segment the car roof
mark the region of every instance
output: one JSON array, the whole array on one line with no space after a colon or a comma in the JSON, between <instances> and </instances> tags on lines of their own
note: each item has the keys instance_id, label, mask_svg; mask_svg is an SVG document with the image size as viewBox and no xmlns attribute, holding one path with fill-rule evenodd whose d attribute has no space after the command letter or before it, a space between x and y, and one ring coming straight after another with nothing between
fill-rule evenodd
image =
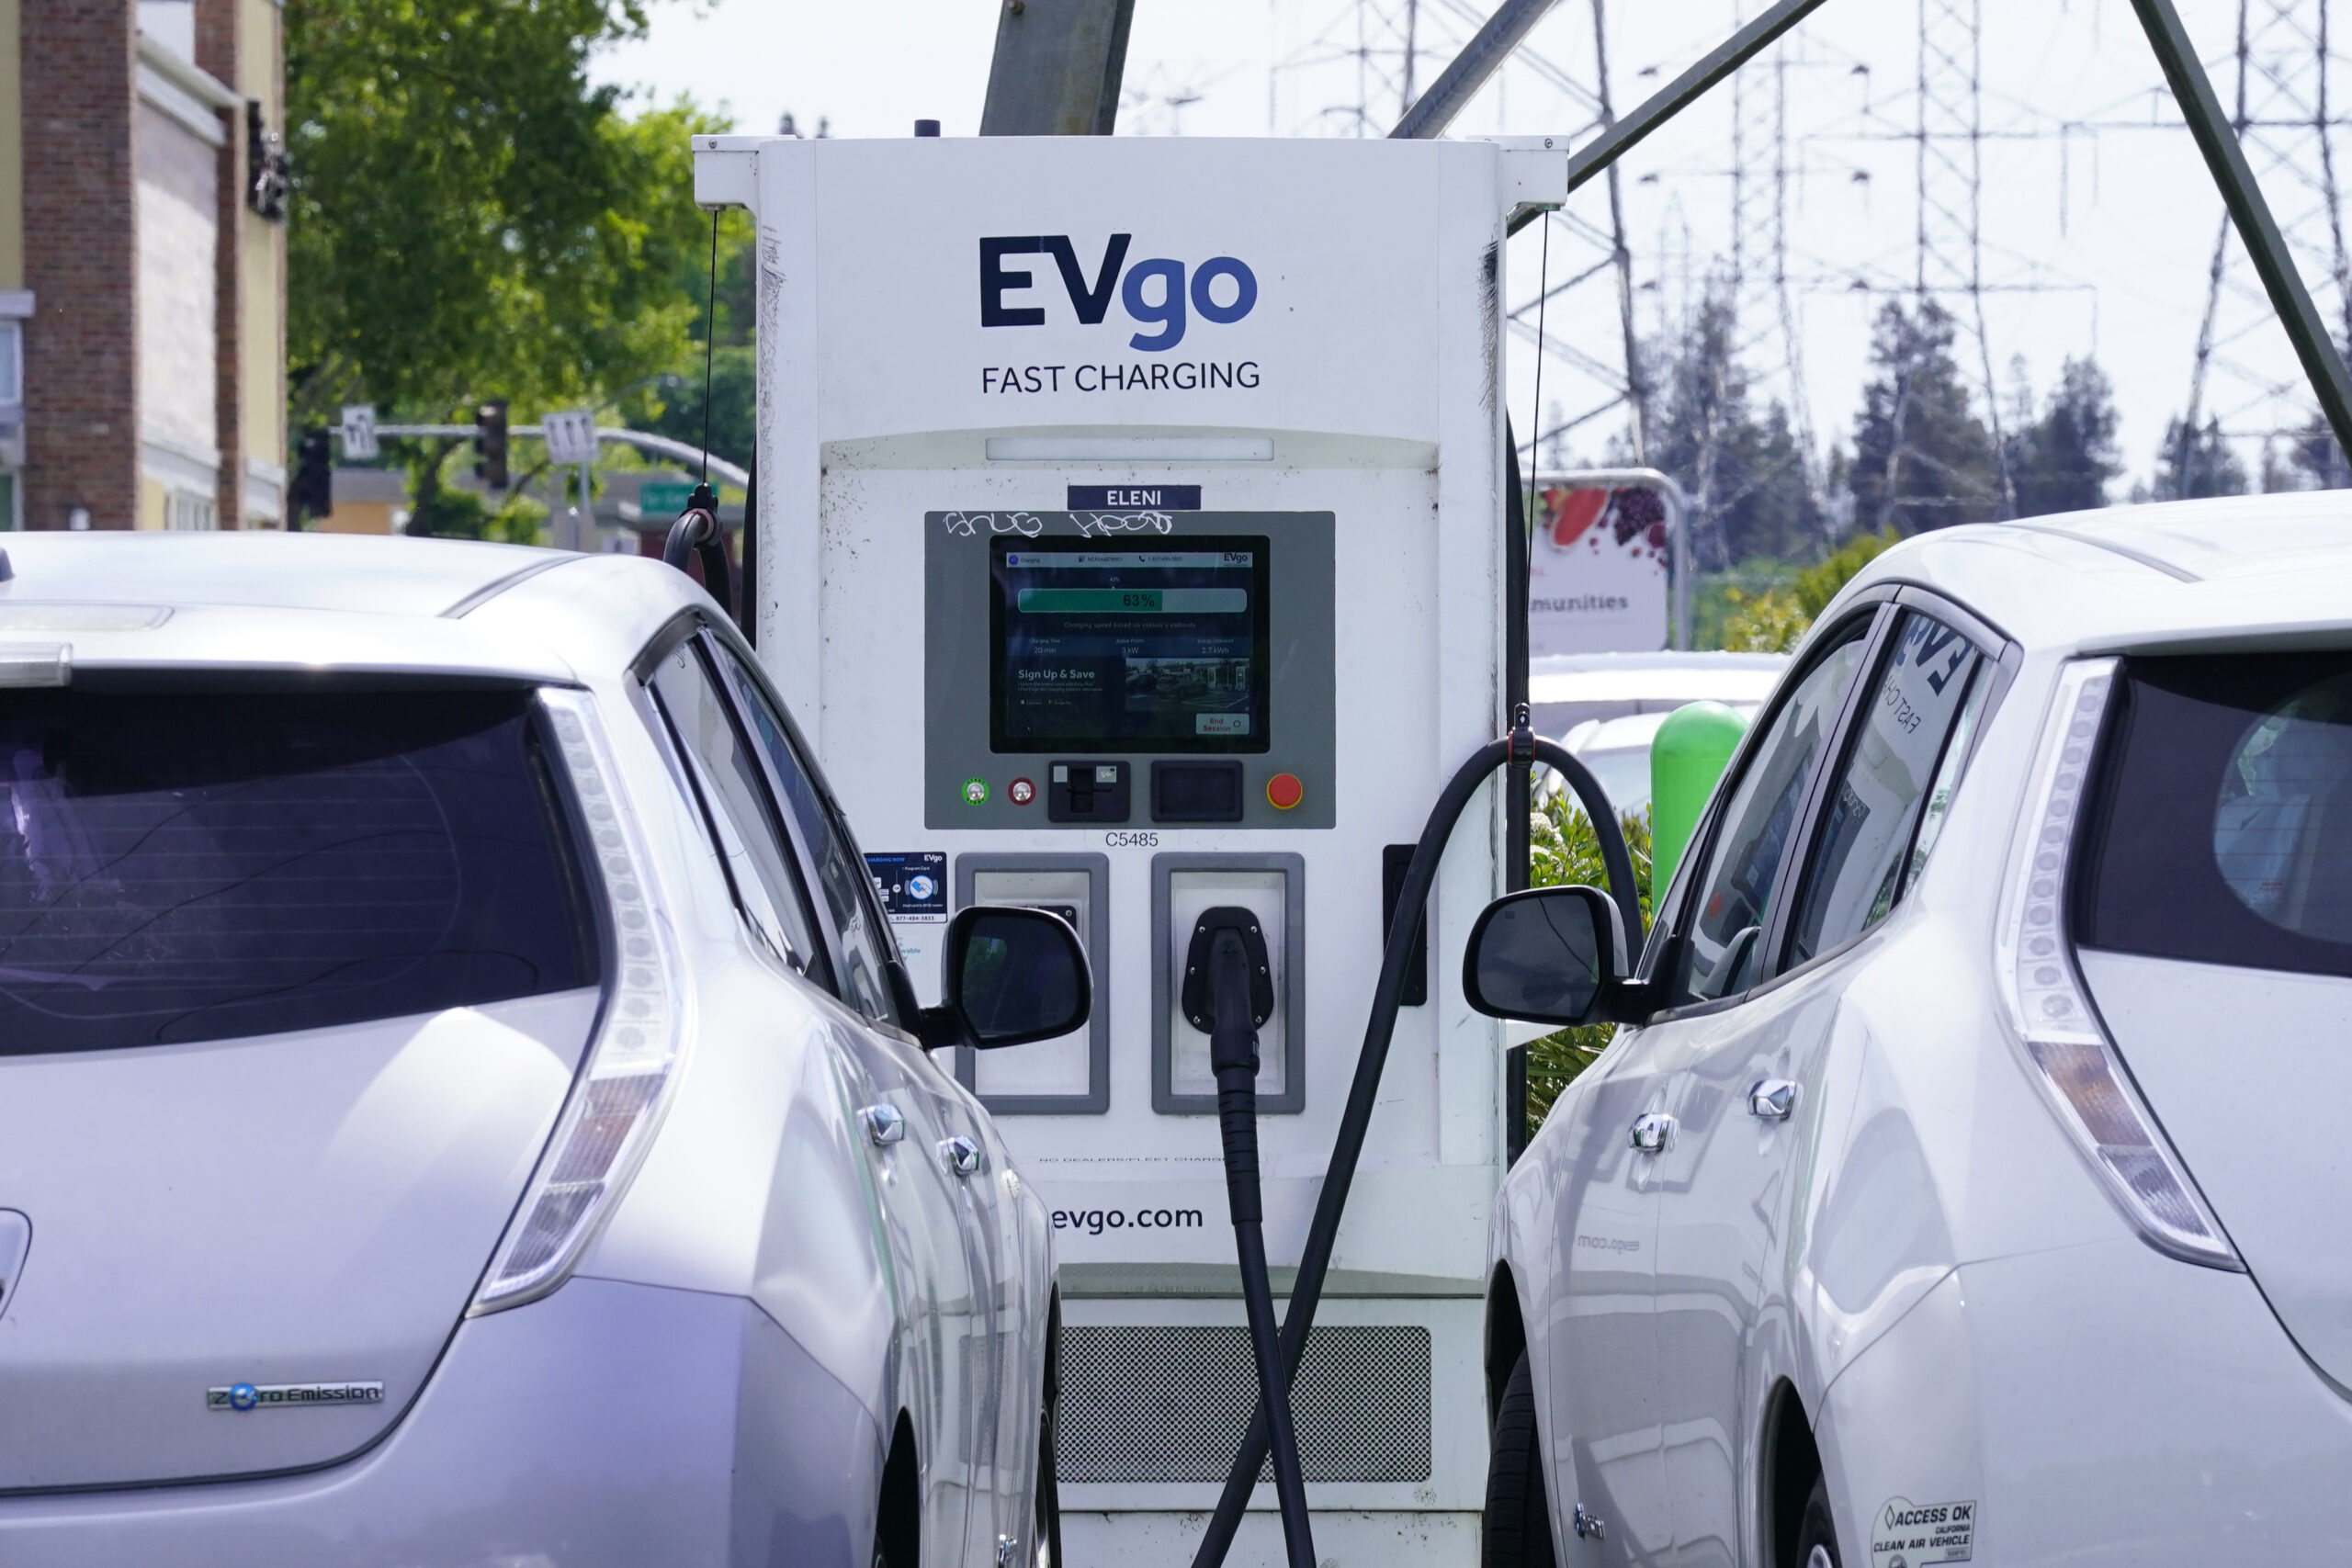
<instances>
[{"instance_id":1,"label":"car roof","mask_svg":"<svg viewBox=\"0 0 2352 1568\"><path fill-rule=\"evenodd\" d=\"M1530 660L1530 700L1543 704L1623 702L1628 701L1759 700L1770 694L1790 660L1782 653L1703 652L1659 652L1539 656Z\"/></svg>"},{"instance_id":2,"label":"car roof","mask_svg":"<svg viewBox=\"0 0 2352 1568\"><path fill-rule=\"evenodd\" d=\"M458 540L258 532L0 534L9 570L0 586L0 643L68 643L74 667L185 667L352 670L489 674L571 683L583 653L603 663L606 637L630 649L699 592L658 562ZM517 595L555 577L564 580L561 594ZM617 602L622 613L592 624L585 611ZM583 626L606 635L583 639ZM537 614L518 613L526 596Z\"/></svg>"},{"instance_id":3,"label":"car roof","mask_svg":"<svg viewBox=\"0 0 2352 1568\"><path fill-rule=\"evenodd\" d=\"M1576 726L1562 738L1561 744L1573 754L1579 756L1611 751L1646 751L1653 746L1657 732L1676 709L1585 720ZM1761 706L1761 698L1724 704L1744 720L1751 720Z\"/></svg>"},{"instance_id":4,"label":"car roof","mask_svg":"<svg viewBox=\"0 0 2352 1568\"><path fill-rule=\"evenodd\" d=\"M551 551L461 540L265 531L184 533L98 531L82 534L25 533L0 537L14 575L0 590L8 599L293 608L435 616L498 581L536 565L553 565L564 558Z\"/></svg>"},{"instance_id":5,"label":"car roof","mask_svg":"<svg viewBox=\"0 0 2352 1568\"><path fill-rule=\"evenodd\" d=\"M1914 537L1876 558L1840 596L1840 604L1871 584L1892 581L1916 582L1944 592L2026 647L2086 651L2225 647L2257 640L2340 641L2352 630L2352 491L2310 491L2124 507L1949 528Z\"/></svg>"}]
</instances>

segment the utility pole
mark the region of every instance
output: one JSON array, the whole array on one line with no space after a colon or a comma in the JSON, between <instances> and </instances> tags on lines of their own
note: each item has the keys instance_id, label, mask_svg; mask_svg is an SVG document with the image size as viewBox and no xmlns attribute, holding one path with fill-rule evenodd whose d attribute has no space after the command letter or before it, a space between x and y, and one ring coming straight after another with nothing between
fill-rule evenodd
<instances>
[{"instance_id":1,"label":"utility pole","mask_svg":"<svg viewBox=\"0 0 2352 1568\"><path fill-rule=\"evenodd\" d=\"M980 128L981 135L1110 135L1114 129L1135 0L1000 0L1000 23Z\"/></svg>"}]
</instances>

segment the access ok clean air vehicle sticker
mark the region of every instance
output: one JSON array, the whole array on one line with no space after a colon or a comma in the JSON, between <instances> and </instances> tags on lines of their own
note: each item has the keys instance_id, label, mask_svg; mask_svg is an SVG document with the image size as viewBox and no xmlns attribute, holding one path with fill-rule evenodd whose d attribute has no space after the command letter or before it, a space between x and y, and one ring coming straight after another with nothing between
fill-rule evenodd
<instances>
[{"instance_id":1,"label":"access ok clean air vehicle sticker","mask_svg":"<svg viewBox=\"0 0 2352 1568\"><path fill-rule=\"evenodd\" d=\"M1871 1540L1871 1568L1917 1568L1921 1565L1971 1561L1976 1503L1968 1501L1915 1504L1898 1496L1886 1502L1874 1520Z\"/></svg>"}]
</instances>

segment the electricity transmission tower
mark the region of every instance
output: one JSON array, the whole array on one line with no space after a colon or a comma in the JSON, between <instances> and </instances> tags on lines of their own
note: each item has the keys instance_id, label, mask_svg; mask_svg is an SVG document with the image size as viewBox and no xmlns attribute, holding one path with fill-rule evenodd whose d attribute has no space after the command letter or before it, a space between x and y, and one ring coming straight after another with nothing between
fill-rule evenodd
<instances>
[{"instance_id":1,"label":"electricity transmission tower","mask_svg":"<svg viewBox=\"0 0 2352 1568\"><path fill-rule=\"evenodd\" d=\"M1719 377L1739 374L1751 399L1760 391L1780 403L1788 420L1799 479L1818 506L1822 500L1804 369L1803 334L1790 273L1789 217L1792 176L1788 119L1788 43L1733 75L1730 98L1729 243L1694 306L1729 311L1729 355L1720 364L1711 353L1702 359ZM1691 484L1694 531L1702 547L1729 564L1725 516L1746 493L1727 482L1722 460L1727 430L1717 416L1728 412L1730 388L1719 384L1701 398ZM1686 344L1695 342L1692 299L1686 284L1682 329ZM1777 472L1747 474L1748 487L1778 479Z\"/></svg>"},{"instance_id":2,"label":"electricity transmission tower","mask_svg":"<svg viewBox=\"0 0 2352 1568\"><path fill-rule=\"evenodd\" d=\"M1648 394L1641 374L1634 317L1634 287L1618 170L1612 165L1604 177L1605 210L1579 208L1546 216L1547 233L1528 232L1520 242L1523 254L1547 254L1546 273L1506 315L1512 335L1541 346L1551 371L1563 371L1577 404L1558 417L1538 409L1532 426L1518 429L1521 450L1555 455L1569 433L1622 410L1627 445L1635 461L1646 461ZM1487 0L1348 0L1307 42L1276 65L1270 78L1268 131L1385 137L1418 96L1487 20ZM1609 83L1606 0L1588 0L1593 46L1591 57L1572 66L1529 45L1519 48L1493 88L1506 119L1515 100L1528 129L1586 141L1615 121ZM1597 319L1613 320L1615 332L1595 335L1587 324Z\"/></svg>"},{"instance_id":3,"label":"electricity transmission tower","mask_svg":"<svg viewBox=\"0 0 2352 1568\"><path fill-rule=\"evenodd\" d=\"M1915 289L1922 299L1940 297L1956 300L1962 326L1973 337L1996 465L1996 515L2013 516L2017 501L2001 421L2001 400L1985 314L1981 207L1984 143L1981 0L1919 0L1916 92L1916 197Z\"/></svg>"},{"instance_id":4,"label":"electricity transmission tower","mask_svg":"<svg viewBox=\"0 0 2352 1568\"><path fill-rule=\"evenodd\" d=\"M1788 119L1789 61L1786 43L1774 46L1770 58L1735 74L1732 84L1731 235L1728 278L1743 356L1761 378L1781 382L1790 422L1807 467L1807 489L1815 489L1813 430L1804 369L1803 333L1790 274L1789 222L1792 176Z\"/></svg>"},{"instance_id":5,"label":"electricity transmission tower","mask_svg":"<svg viewBox=\"0 0 2352 1568\"><path fill-rule=\"evenodd\" d=\"M2344 62L2332 45L2329 0L2239 0L2234 47L2234 126L2298 265L2323 310L2334 315L2339 338L2352 338L2352 277L2340 208L2334 133L2345 127L2335 74ZM2266 477L2274 439L2303 440L2314 421L2304 385L2289 363L2283 375L2274 368L2277 319L2226 214L2219 220L2184 417L2177 433L2172 471L2182 495L2212 478L2189 471L2205 449L2197 438L2202 426L2217 424L2223 434L2260 443ZM2314 477L2330 489L2352 484L2343 456L2323 434L2316 442L2324 457Z\"/></svg>"}]
</instances>

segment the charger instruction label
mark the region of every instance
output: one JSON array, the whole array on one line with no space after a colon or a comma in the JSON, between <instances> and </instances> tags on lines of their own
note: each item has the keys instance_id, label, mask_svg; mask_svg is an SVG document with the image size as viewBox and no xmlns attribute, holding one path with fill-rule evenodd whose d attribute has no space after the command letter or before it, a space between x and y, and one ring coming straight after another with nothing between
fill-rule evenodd
<instances>
[{"instance_id":1,"label":"charger instruction label","mask_svg":"<svg viewBox=\"0 0 2352 1568\"><path fill-rule=\"evenodd\" d=\"M1917 1568L1921 1565L1971 1561L1976 1504L1973 1500L1919 1504L1897 1496L1886 1502L1874 1520L1871 1537L1871 1568Z\"/></svg>"}]
</instances>

